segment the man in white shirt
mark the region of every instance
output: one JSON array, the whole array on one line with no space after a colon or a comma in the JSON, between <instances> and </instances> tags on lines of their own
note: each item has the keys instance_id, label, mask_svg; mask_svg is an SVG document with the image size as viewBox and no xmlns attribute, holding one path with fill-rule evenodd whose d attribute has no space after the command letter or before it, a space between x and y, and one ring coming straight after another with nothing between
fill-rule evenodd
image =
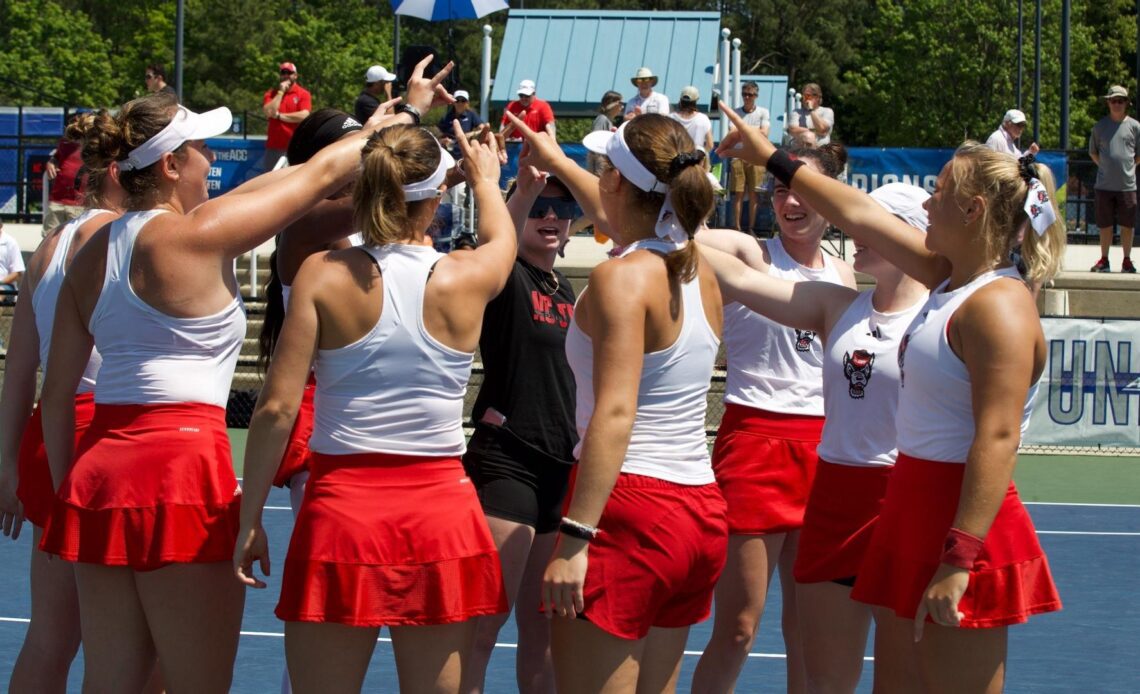
<instances>
[{"instance_id":1,"label":"man in white shirt","mask_svg":"<svg viewBox=\"0 0 1140 694\"><path fill-rule=\"evenodd\" d=\"M658 82L658 78L649 67L640 67L631 79L632 84L638 88L638 94L629 100L626 105L624 119L629 120L644 113L654 113L667 116L670 112L669 99L663 94L655 92L654 88Z\"/></svg>"},{"instance_id":2,"label":"man in white shirt","mask_svg":"<svg viewBox=\"0 0 1140 694\"><path fill-rule=\"evenodd\" d=\"M755 221L760 205L760 195L758 189L764 179L766 172L764 167L751 164L732 157L730 188L733 199L735 229L751 230L755 225ZM770 124L770 115L767 109L756 105L759 88L756 82L747 82L742 85L741 93L743 104L738 111L746 124L758 128L765 137L769 136ZM743 209L743 200L747 194L749 201L749 219L747 224L741 224L741 216Z\"/></svg>"},{"instance_id":3,"label":"man in white shirt","mask_svg":"<svg viewBox=\"0 0 1140 694\"><path fill-rule=\"evenodd\" d=\"M3 222L0 220L0 304L9 305L13 304L15 300L15 294L25 269L25 265L20 248L16 240L9 234L3 233Z\"/></svg>"},{"instance_id":4,"label":"man in white shirt","mask_svg":"<svg viewBox=\"0 0 1140 694\"><path fill-rule=\"evenodd\" d=\"M785 130L786 136L789 141L801 132L810 131L815 134L817 146L821 147L831 142L831 136L835 123L835 115L833 109L822 106L823 96L821 87L815 83L807 83L802 90L802 105L789 115Z\"/></svg>"},{"instance_id":5,"label":"man in white shirt","mask_svg":"<svg viewBox=\"0 0 1140 694\"><path fill-rule=\"evenodd\" d=\"M1024 152L1018 147L1018 141L1026 127L1026 118L1024 113L1017 109L1010 109L1005 113L1001 125L988 138L984 144L992 150L1009 154L1019 158L1025 154L1036 154L1039 150L1037 143L1031 143L1028 149Z\"/></svg>"}]
</instances>

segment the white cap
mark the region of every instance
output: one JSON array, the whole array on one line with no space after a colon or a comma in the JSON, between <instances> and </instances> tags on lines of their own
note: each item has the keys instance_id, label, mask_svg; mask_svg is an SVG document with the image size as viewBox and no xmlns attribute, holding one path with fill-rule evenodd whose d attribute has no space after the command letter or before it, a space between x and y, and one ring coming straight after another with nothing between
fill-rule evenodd
<instances>
[{"instance_id":1,"label":"white cap","mask_svg":"<svg viewBox=\"0 0 1140 694\"><path fill-rule=\"evenodd\" d=\"M928 215L922 204L931 196L926 190L918 186L899 182L893 182L884 185L870 192L870 197L884 207L887 211L901 219L909 225L924 232L928 229Z\"/></svg>"},{"instance_id":2,"label":"white cap","mask_svg":"<svg viewBox=\"0 0 1140 694\"><path fill-rule=\"evenodd\" d=\"M383 65L373 65L366 71L365 80L366 83L384 82L392 82L396 80L396 75L390 73Z\"/></svg>"},{"instance_id":3,"label":"white cap","mask_svg":"<svg viewBox=\"0 0 1140 694\"><path fill-rule=\"evenodd\" d=\"M686 101L695 102L699 101L699 90L694 86L690 85L685 87L681 90L681 101Z\"/></svg>"},{"instance_id":4,"label":"white cap","mask_svg":"<svg viewBox=\"0 0 1140 694\"><path fill-rule=\"evenodd\" d=\"M534 80L522 80L519 84L517 94L521 96L530 96L536 94L536 86Z\"/></svg>"},{"instance_id":5,"label":"white cap","mask_svg":"<svg viewBox=\"0 0 1140 694\"><path fill-rule=\"evenodd\" d=\"M186 142L205 139L221 135L229 131L232 124L232 115L228 107L220 107L201 114L191 111L183 106L179 106L169 124L158 133L130 152L126 159L119 162L119 168L124 171L140 170L157 162L165 153L172 152Z\"/></svg>"},{"instance_id":6,"label":"white cap","mask_svg":"<svg viewBox=\"0 0 1140 694\"><path fill-rule=\"evenodd\" d=\"M1003 122L1010 122L1016 124L1021 124L1026 123L1026 116L1021 110L1015 109L1010 109L1005 114L1003 118Z\"/></svg>"},{"instance_id":7,"label":"white cap","mask_svg":"<svg viewBox=\"0 0 1140 694\"><path fill-rule=\"evenodd\" d=\"M465 100L470 101L470 96L467 90L456 90L453 94L453 96L456 100L461 99Z\"/></svg>"}]
</instances>

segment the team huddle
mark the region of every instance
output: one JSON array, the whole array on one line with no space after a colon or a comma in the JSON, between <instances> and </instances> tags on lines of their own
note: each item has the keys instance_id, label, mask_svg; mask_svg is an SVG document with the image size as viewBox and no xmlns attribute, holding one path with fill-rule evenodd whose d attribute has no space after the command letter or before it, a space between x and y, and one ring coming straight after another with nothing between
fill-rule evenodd
<instances>
[{"instance_id":1,"label":"team huddle","mask_svg":"<svg viewBox=\"0 0 1140 694\"><path fill-rule=\"evenodd\" d=\"M1061 606L1043 551L1011 479L1017 448L1046 354L1032 291L1058 271L1065 240L1047 167L966 142L943 169L934 192L896 183L865 194L837 180L839 166L827 149L778 149L737 114L716 152L767 170L779 235L769 240L706 225L716 201L705 155L677 120L649 112L585 137L596 169L587 171L565 155L552 135L507 114L526 142L517 180L504 202L496 140L455 136L459 162L419 122L420 114L454 99L440 86L451 66L425 79L426 58L410 78L405 96L385 103L364 123L328 108L301 122L287 151L289 164L211 200L205 186L212 155L204 140L229 131L228 108L195 114L161 93L79 118L71 127L90 173L88 210L48 235L30 260L16 308L0 413L0 460L18 462L18 500L34 527L32 621L9 690L64 691L70 662L83 642L85 692L225 692L231 684L247 587L265 588L270 543L288 543L276 616L285 623L285 692L360 691L381 627L390 628L400 691L480 692L491 651L512 607L518 624L517 682L523 692L672 691L691 627L714 613L712 633L692 678L694 692L732 692L756 635L774 570L780 572L789 691L854 692L873 619L875 691L996 692L1003 688L1008 626ZM250 426L240 487L231 458L224 411L247 323L232 260L277 237L261 350L267 374ZM430 230L443 192L462 181L478 210L478 245L444 254L433 249ZM616 247L578 297L553 261L583 215ZM726 410L711 454L705 432L707 395L721 343L727 354ZM292 538L267 536L261 514L274 484L289 488L296 518ZM855 240L854 268L820 250L829 223ZM478 347L486 371L465 439L462 408ZM855 269L875 278L874 289L856 290ZM41 402L34 407L37 366L45 368ZM1023 273L1007 260L1019 244Z\"/></svg>"}]
</instances>

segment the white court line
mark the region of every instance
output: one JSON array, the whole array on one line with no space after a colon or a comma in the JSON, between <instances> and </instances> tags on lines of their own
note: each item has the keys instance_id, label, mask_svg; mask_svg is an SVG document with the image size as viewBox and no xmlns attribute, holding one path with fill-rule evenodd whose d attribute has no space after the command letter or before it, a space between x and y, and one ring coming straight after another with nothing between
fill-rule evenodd
<instances>
[{"instance_id":1,"label":"white court line","mask_svg":"<svg viewBox=\"0 0 1140 694\"><path fill-rule=\"evenodd\" d=\"M246 631L241 631L240 636L260 637L283 638L285 634L276 632ZM749 653L748 657L753 658L786 659L786 654L770 653ZM0 617L0 622L19 623L29 623L30 619L26 618ZM517 644L509 643L496 643L495 648L517 649ZM703 651L694 651L686 650L683 655L690 656L699 656L703 655ZM390 643L392 639L385 637L380 637L378 642ZM864 657L864 661L873 661L872 657Z\"/></svg>"},{"instance_id":2,"label":"white court line","mask_svg":"<svg viewBox=\"0 0 1140 694\"><path fill-rule=\"evenodd\" d=\"M1069 531L1047 530L1036 530L1037 534L1042 535L1071 535L1094 536L1140 536L1140 532L1104 532L1082 531Z\"/></svg>"},{"instance_id":3,"label":"white court line","mask_svg":"<svg viewBox=\"0 0 1140 694\"><path fill-rule=\"evenodd\" d=\"M1116 504L1094 503L1079 503L1057 502L1023 502L1024 505L1061 506L1086 507L1121 508L1140 508L1139 504Z\"/></svg>"}]
</instances>

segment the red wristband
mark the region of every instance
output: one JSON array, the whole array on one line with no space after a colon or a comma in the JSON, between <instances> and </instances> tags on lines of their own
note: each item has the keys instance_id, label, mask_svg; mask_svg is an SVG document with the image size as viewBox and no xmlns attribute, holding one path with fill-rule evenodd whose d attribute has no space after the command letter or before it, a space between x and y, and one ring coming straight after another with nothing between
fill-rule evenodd
<instances>
[{"instance_id":1,"label":"red wristband","mask_svg":"<svg viewBox=\"0 0 1140 694\"><path fill-rule=\"evenodd\" d=\"M969 570L973 568L975 561L983 546L983 539L956 528L951 528L946 536L940 561L942 563Z\"/></svg>"}]
</instances>

